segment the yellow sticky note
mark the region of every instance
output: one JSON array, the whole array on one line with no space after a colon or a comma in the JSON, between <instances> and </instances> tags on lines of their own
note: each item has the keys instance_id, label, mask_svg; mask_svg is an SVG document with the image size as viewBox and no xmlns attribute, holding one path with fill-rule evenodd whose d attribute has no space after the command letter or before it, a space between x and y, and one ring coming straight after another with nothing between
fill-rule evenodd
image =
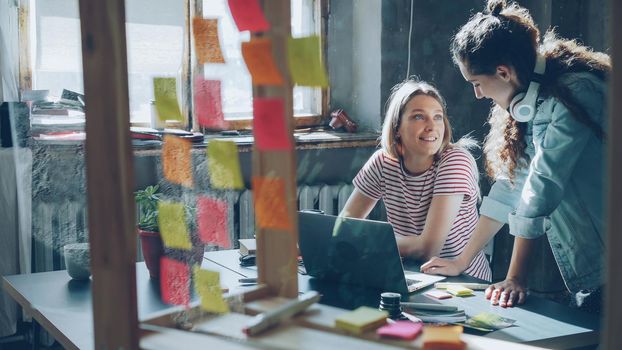
<instances>
[{"instance_id":1,"label":"yellow sticky note","mask_svg":"<svg viewBox=\"0 0 622 350\"><path fill-rule=\"evenodd\" d=\"M287 230L291 228L291 224L288 213L285 197L285 183L283 179L271 177L253 177L252 182L253 195L257 224L262 228L270 228Z\"/></svg>"},{"instance_id":2,"label":"yellow sticky note","mask_svg":"<svg viewBox=\"0 0 622 350\"><path fill-rule=\"evenodd\" d=\"M188 250L192 249L192 245L186 225L185 212L184 205L181 203L177 203L165 201L160 201L158 205L158 223L160 228L160 232L165 246L172 248L178 248Z\"/></svg>"},{"instance_id":3,"label":"yellow sticky note","mask_svg":"<svg viewBox=\"0 0 622 350\"><path fill-rule=\"evenodd\" d=\"M457 296L461 297L474 295L473 290L470 289L463 286L457 285L447 286L447 292L456 296Z\"/></svg>"},{"instance_id":4,"label":"yellow sticky note","mask_svg":"<svg viewBox=\"0 0 622 350\"><path fill-rule=\"evenodd\" d=\"M158 117L161 121L174 120L184 122L177 99L176 88L176 78L171 78L157 77L153 79L154 89L155 104L158 115Z\"/></svg>"},{"instance_id":5,"label":"yellow sticky note","mask_svg":"<svg viewBox=\"0 0 622 350\"><path fill-rule=\"evenodd\" d=\"M301 38L289 38L288 43L288 63L291 76L294 83L301 86L329 87L328 80L325 68L322 62L321 53L321 44L319 36L312 36Z\"/></svg>"},{"instance_id":6,"label":"yellow sticky note","mask_svg":"<svg viewBox=\"0 0 622 350\"><path fill-rule=\"evenodd\" d=\"M164 135L164 143L162 147L162 160L163 174L166 179L173 183L180 184L187 187L192 187L193 181L192 173L191 142L181 138L169 135Z\"/></svg>"},{"instance_id":7,"label":"yellow sticky note","mask_svg":"<svg viewBox=\"0 0 622 350\"><path fill-rule=\"evenodd\" d=\"M252 85L282 85L284 80L273 59L272 50L272 43L270 39L266 38L253 38L251 41L242 43L242 54L248 69L252 77Z\"/></svg>"},{"instance_id":8,"label":"yellow sticky note","mask_svg":"<svg viewBox=\"0 0 622 350\"><path fill-rule=\"evenodd\" d=\"M206 311L221 314L229 312L229 306L222 297L220 282L220 274L217 272L201 269L195 266L194 269L194 281L196 290L201 297L201 308Z\"/></svg>"},{"instance_id":9,"label":"yellow sticky note","mask_svg":"<svg viewBox=\"0 0 622 350\"><path fill-rule=\"evenodd\" d=\"M194 17L192 21L193 32L195 41L195 47L197 55L198 64L213 63L225 63L224 56L223 58L218 32L218 19L207 19L196 17Z\"/></svg>"},{"instance_id":10,"label":"yellow sticky note","mask_svg":"<svg viewBox=\"0 0 622 350\"><path fill-rule=\"evenodd\" d=\"M210 140L207 146L208 167L211 183L214 188L223 189L243 189L244 187L241 173L237 146L235 142L222 140Z\"/></svg>"},{"instance_id":11,"label":"yellow sticky note","mask_svg":"<svg viewBox=\"0 0 622 350\"><path fill-rule=\"evenodd\" d=\"M463 331L463 327L457 325L455 326L428 326L423 328L423 349L430 349L440 348L447 349L454 349L458 350L466 348L465 344L461 341L460 336Z\"/></svg>"},{"instance_id":12,"label":"yellow sticky note","mask_svg":"<svg viewBox=\"0 0 622 350\"><path fill-rule=\"evenodd\" d=\"M363 306L339 316L335 320L335 327L357 334L361 334L370 330L375 329L385 324L388 314L386 311L382 311L378 309Z\"/></svg>"}]
</instances>

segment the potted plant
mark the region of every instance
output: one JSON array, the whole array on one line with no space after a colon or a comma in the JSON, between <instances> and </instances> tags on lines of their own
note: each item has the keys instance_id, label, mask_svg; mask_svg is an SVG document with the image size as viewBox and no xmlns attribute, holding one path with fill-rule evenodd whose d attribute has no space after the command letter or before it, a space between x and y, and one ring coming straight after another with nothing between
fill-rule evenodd
<instances>
[{"instance_id":1,"label":"potted plant","mask_svg":"<svg viewBox=\"0 0 622 350\"><path fill-rule=\"evenodd\" d=\"M160 196L157 192L159 187L156 185L154 186L149 186L144 189L135 192L135 200L138 206L139 214L137 227L144 259L150 274L150 278L159 278L160 263L160 259L164 252L162 239L160 235L158 223L158 203L160 200Z\"/></svg>"}]
</instances>

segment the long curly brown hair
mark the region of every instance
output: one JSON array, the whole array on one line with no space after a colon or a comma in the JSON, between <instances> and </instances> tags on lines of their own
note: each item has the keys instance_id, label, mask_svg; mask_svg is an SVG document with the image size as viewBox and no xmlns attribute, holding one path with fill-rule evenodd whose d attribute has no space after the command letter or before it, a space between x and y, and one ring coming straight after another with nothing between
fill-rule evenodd
<instances>
[{"instance_id":1,"label":"long curly brown hair","mask_svg":"<svg viewBox=\"0 0 622 350\"><path fill-rule=\"evenodd\" d=\"M543 55L546 60L546 69L539 93L540 97L555 97L565 105L573 116L593 130L599 137L604 138L604 133L599 125L589 117L584 108L578 103L569 90L559 79L563 74L573 72L589 72L606 81L611 70L611 61L607 54L595 52L573 40L559 38L553 30L548 30L540 44L539 39L540 34L529 12L515 3L508 4L505 0L489 0L485 10L472 16L453 38L451 48L453 59L456 64L461 63L474 75L494 75L498 65L506 65L515 68L521 89L526 89L531 77L537 54ZM513 181L515 168L527 165L529 160L525 154L526 144L524 138L527 124L518 122L511 117L507 110L495 105L491 109L489 117L490 131L485 141L486 171L491 178L506 177Z\"/></svg>"}]
</instances>

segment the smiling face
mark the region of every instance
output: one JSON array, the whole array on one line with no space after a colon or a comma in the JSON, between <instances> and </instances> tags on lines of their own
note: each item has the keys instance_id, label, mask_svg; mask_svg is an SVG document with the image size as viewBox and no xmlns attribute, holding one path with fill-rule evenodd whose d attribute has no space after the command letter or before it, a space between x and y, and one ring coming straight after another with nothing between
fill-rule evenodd
<instances>
[{"instance_id":1,"label":"smiling face","mask_svg":"<svg viewBox=\"0 0 622 350\"><path fill-rule=\"evenodd\" d=\"M427 95L414 95L404 107L398 132L404 158L407 160L414 157L421 157L433 159L434 155L438 152L443 142L443 138L445 133L444 114L443 109L439 101L432 97Z\"/></svg>"},{"instance_id":2,"label":"smiling face","mask_svg":"<svg viewBox=\"0 0 622 350\"><path fill-rule=\"evenodd\" d=\"M514 70L507 66L502 65L497 67L495 74L490 75L482 74L474 75L470 74L467 68L463 62L459 62L459 67L464 79L472 84L474 89L476 99L487 98L492 100L503 109L507 109L516 93L519 85Z\"/></svg>"}]
</instances>

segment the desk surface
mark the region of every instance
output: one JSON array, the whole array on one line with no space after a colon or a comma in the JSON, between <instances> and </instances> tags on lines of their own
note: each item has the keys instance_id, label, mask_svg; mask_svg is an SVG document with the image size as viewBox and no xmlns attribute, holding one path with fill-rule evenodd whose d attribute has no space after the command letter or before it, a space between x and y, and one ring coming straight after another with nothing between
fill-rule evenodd
<instances>
[{"instance_id":1,"label":"desk surface","mask_svg":"<svg viewBox=\"0 0 622 350\"><path fill-rule=\"evenodd\" d=\"M488 333L473 333L489 338L524 343L536 346L559 348L572 348L596 344L599 340L599 317L585 313L551 301L536 297L530 296L525 304L514 308L504 308L493 306L485 299L483 291L476 291L475 296L464 298L455 297L440 301L426 297L422 293L434 287L430 287L409 296L412 301L454 305L464 309L468 317L483 312L490 312L516 320L516 326ZM305 275L299 275L299 290L302 292L310 290L318 290L322 295L321 303L344 308L352 309L362 305L377 307L379 302L379 291L371 291L361 287L338 285L320 281ZM239 253L233 249L229 251L210 252L205 255L211 268L218 269L221 273L221 281L232 291L243 289L236 280L242 277L257 277L257 267L239 267ZM473 281L473 277L459 276L446 279L448 281ZM466 332L472 333L466 328Z\"/></svg>"}]
</instances>

